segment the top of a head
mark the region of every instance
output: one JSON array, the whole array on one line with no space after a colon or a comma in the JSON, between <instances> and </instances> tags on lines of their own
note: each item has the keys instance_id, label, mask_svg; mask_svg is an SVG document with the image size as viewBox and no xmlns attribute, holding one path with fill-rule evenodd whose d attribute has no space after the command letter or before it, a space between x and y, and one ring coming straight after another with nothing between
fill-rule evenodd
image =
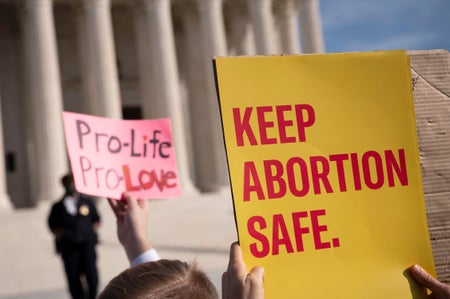
<instances>
[{"instance_id":1,"label":"top of a head","mask_svg":"<svg viewBox=\"0 0 450 299\"><path fill-rule=\"evenodd\" d=\"M213 284L207 277L205 273L197 269L196 264L190 264L177 260L163 260L144 263L128 269L124 271L110 281L98 298L99 299L113 299L117 298L126 299L169 299L219 299L218 294Z\"/></svg>"}]
</instances>

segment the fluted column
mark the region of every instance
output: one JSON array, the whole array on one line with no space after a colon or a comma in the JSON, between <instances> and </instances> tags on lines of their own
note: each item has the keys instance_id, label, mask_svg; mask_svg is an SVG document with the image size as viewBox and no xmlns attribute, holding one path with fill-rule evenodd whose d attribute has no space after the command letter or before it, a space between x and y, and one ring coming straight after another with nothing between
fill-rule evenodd
<instances>
[{"instance_id":1,"label":"fluted column","mask_svg":"<svg viewBox=\"0 0 450 299\"><path fill-rule=\"evenodd\" d=\"M272 13L272 0L247 0L248 2L254 32L255 36L256 50L258 55L277 54L277 45L276 41L274 23L274 19Z\"/></svg>"},{"instance_id":2,"label":"fluted column","mask_svg":"<svg viewBox=\"0 0 450 299\"><path fill-rule=\"evenodd\" d=\"M118 80L117 63L115 51L110 8L110 0L82 0L79 9L78 21L80 54L82 71L83 101L83 109L85 113L106 117L120 119L122 115L119 84Z\"/></svg>"},{"instance_id":3,"label":"fluted column","mask_svg":"<svg viewBox=\"0 0 450 299\"><path fill-rule=\"evenodd\" d=\"M225 32L223 16L222 11L222 0L197 0L200 16L200 20L205 40L204 46L207 50L208 58L209 59L216 55L226 55L227 51Z\"/></svg>"},{"instance_id":4,"label":"fluted column","mask_svg":"<svg viewBox=\"0 0 450 299\"><path fill-rule=\"evenodd\" d=\"M158 54L152 52L154 47L157 47L154 42L154 38L152 35L152 29L149 18L147 11L142 9L142 5L138 3L135 3L134 7L134 13L135 31L137 50L139 81L139 92L141 100L143 117L146 118L151 119L167 117L167 112L168 110L167 103L161 99L161 87L158 83L159 77L159 71L157 67L157 61L153 57Z\"/></svg>"},{"instance_id":5,"label":"fluted column","mask_svg":"<svg viewBox=\"0 0 450 299\"><path fill-rule=\"evenodd\" d=\"M202 45L202 36L197 32L200 32L200 23L197 17L196 11L191 2L187 2L186 0L182 3L178 2L177 5L182 24L185 41L185 47L183 50L183 55L185 58L185 77L187 97L188 116L187 120L190 125L191 145L192 153L191 153L194 178L194 183L201 191L205 191L204 184L202 177L202 165L205 164L205 159L201 157L202 145L197 142L203 139L201 135L208 130L204 126L208 124L209 117L205 113L201 113L204 101L206 100L205 91L204 73L201 67L204 63L204 48L198 45ZM205 138L202 142L209 145L211 142Z\"/></svg>"},{"instance_id":6,"label":"fluted column","mask_svg":"<svg viewBox=\"0 0 450 299\"><path fill-rule=\"evenodd\" d=\"M12 210L12 206L9 195L8 196L7 189L6 177L5 164L5 158L4 160L5 155L4 148L3 129L3 125L2 118L3 120L1 105L1 95L0 98L0 210Z\"/></svg>"},{"instance_id":7,"label":"fluted column","mask_svg":"<svg viewBox=\"0 0 450 299\"><path fill-rule=\"evenodd\" d=\"M228 43L229 55L252 55L256 53L253 30L249 17L248 5L245 1L239 0L227 0L226 5L225 16L228 21L229 27L227 39Z\"/></svg>"},{"instance_id":8,"label":"fluted column","mask_svg":"<svg viewBox=\"0 0 450 299\"><path fill-rule=\"evenodd\" d=\"M287 54L296 54L300 53L300 41L299 39L300 35L298 29L299 26L298 21L298 17L299 19L297 0L281 0L276 8L276 21L280 38L282 53Z\"/></svg>"},{"instance_id":9,"label":"fluted column","mask_svg":"<svg viewBox=\"0 0 450 299\"><path fill-rule=\"evenodd\" d=\"M324 53L324 47L322 29L319 7L319 0L299 0L299 11L300 23L301 35L302 53Z\"/></svg>"},{"instance_id":10,"label":"fluted column","mask_svg":"<svg viewBox=\"0 0 450 299\"><path fill-rule=\"evenodd\" d=\"M183 194L195 192L189 170L188 148L184 123L185 117L181 100L179 75L178 71L171 13L170 0L141 0L136 13L136 27L138 42L140 77L140 88L144 114L144 118L154 118L169 117L171 121L179 178L183 187Z\"/></svg>"},{"instance_id":11,"label":"fluted column","mask_svg":"<svg viewBox=\"0 0 450 299\"><path fill-rule=\"evenodd\" d=\"M212 58L215 56L223 56L227 54L227 50L221 0L196 0L197 10L200 28L201 44L197 49L203 53L200 59L200 68L197 72L202 81L199 92L202 95L198 98L191 98L191 109L194 144L195 167L198 186L204 191L216 191L227 185L227 178L228 178L222 131L212 64Z\"/></svg>"},{"instance_id":12,"label":"fluted column","mask_svg":"<svg viewBox=\"0 0 450 299\"><path fill-rule=\"evenodd\" d=\"M65 147L61 114L62 108L62 97L60 80L52 5L52 0L26 0L22 2L21 17L23 33L22 32L25 59L24 63L26 79L28 148L32 183L32 193L37 196L32 201L53 200L61 195L62 189L60 185L60 179L68 169Z\"/></svg>"}]
</instances>

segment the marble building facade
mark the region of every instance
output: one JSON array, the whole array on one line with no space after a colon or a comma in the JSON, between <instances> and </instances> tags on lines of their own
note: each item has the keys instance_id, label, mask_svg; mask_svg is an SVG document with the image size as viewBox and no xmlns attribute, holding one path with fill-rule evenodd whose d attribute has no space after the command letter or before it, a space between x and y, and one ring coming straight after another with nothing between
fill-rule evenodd
<instances>
[{"instance_id":1,"label":"marble building facade","mask_svg":"<svg viewBox=\"0 0 450 299\"><path fill-rule=\"evenodd\" d=\"M227 169L211 59L215 56L242 55L271 55L324 52L318 0L52 0L0 0L0 97L1 101L0 158L0 195L0 209L36 206L41 201L56 199L62 192L59 181L61 176L68 171L69 167L64 141L61 111L64 110L107 117L131 119L167 117L171 119L180 178L185 193L214 192L228 185Z\"/></svg>"}]
</instances>

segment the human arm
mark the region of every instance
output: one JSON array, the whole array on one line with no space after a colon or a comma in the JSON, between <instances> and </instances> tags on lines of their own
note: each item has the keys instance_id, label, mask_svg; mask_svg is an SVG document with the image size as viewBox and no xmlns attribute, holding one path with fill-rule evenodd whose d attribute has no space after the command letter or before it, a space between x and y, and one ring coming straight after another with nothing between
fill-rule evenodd
<instances>
[{"instance_id":1,"label":"human arm","mask_svg":"<svg viewBox=\"0 0 450 299\"><path fill-rule=\"evenodd\" d=\"M119 241L123 246L129 261L132 262L137 257L153 248L153 247L148 238L147 231L148 207L147 200L137 199L132 196L128 193L123 193L121 199L117 200L108 198L108 201L117 219L117 233Z\"/></svg>"},{"instance_id":2,"label":"human arm","mask_svg":"<svg viewBox=\"0 0 450 299\"><path fill-rule=\"evenodd\" d=\"M441 282L433 277L432 275L427 272L421 267L418 265L414 265L409 268L409 271L414 280L420 285L428 289L432 292L432 296L429 298L442 299L450 299L450 286Z\"/></svg>"},{"instance_id":3,"label":"human arm","mask_svg":"<svg viewBox=\"0 0 450 299\"><path fill-rule=\"evenodd\" d=\"M92 224L92 227L95 232L97 232L100 226L100 222L96 222Z\"/></svg>"},{"instance_id":4,"label":"human arm","mask_svg":"<svg viewBox=\"0 0 450 299\"><path fill-rule=\"evenodd\" d=\"M89 212L89 216L91 220L93 230L96 232L97 232L101 224L101 218L99 213L96 207L96 205L92 197L83 194L79 194L80 198L83 198L83 201L87 201L87 203L89 206L90 211Z\"/></svg>"},{"instance_id":5,"label":"human arm","mask_svg":"<svg viewBox=\"0 0 450 299\"><path fill-rule=\"evenodd\" d=\"M230 248L230 254L228 267L226 272L223 273L222 278L222 299L264 299L264 269L261 267L255 267L247 274L247 269L243 258L241 249L237 242L234 242Z\"/></svg>"},{"instance_id":6,"label":"human arm","mask_svg":"<svg viewBox=\"0 0 450 299\"><path fill-rule=\"evenodd\" d=\"M51 231L55 237L57 239L61 238L64 234L64 230L63 228L59 228L53 227L55 228L51 228Z\"/></svg>"},{"instance_id":7,"label":"human arm","mask_svg":"<svg viewBox=\"0 0 450 299\"><path fill-rule=\"evenodd\" d=\"M61 220L59 216L57 216L61 213L58 211L58 207L55 203L55 205L53 205L51 209L48 217L47 222L48 227L53 235L57 239L61 238L64 234L65 231L61 223Z\"/></svg>"}]
</instances>

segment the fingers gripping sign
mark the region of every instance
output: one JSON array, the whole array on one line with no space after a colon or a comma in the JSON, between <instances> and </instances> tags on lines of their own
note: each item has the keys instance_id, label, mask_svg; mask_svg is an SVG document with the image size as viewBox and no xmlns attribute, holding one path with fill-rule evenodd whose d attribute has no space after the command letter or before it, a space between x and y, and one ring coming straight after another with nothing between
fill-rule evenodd
<instances>
[{"instance_id":1,"label":"fingers gripping sign","mask_svg":"<svg viewBox=\"0 0 450 299\"><path fill-rule=\"evenodd\" d=\"M450 299L450 285L445 284L436 279L430 274L423 269L423 268L418 265L412 265L409 269L411 275L416 281L420 285L430 290L433 294L429 298L442 299Z\"/></svg>"},{"instance_id":2,"label":"fingers gripping sign","mask_svg":"<svg viewBox=\"0 0 450 299\"><path fill-rule=\"evenodd\" d=\"M255 267L248 273L242 254L241 248L236 241L230 248L230 254L228 267L226 272L223 273L222 280L222 299L264 299L264 289L263 285L264 277L264 269L261 267Z\"/></svg>"},{"instance_id":3,"label":"fingers gripping sign","mask_svg":"<svg viewBox=\"0 0 450 299\"><path fill-rule=\"evenodd\" d=\"M108 201L117 219L117 233L119 241L125 248L128 257L131 261L142 252L153 247L147 238L148 208L148 204L147 200L135 198L128 193L123 193L121 199L119 200L108 198Z\"/></svg>"}]
</instances>

